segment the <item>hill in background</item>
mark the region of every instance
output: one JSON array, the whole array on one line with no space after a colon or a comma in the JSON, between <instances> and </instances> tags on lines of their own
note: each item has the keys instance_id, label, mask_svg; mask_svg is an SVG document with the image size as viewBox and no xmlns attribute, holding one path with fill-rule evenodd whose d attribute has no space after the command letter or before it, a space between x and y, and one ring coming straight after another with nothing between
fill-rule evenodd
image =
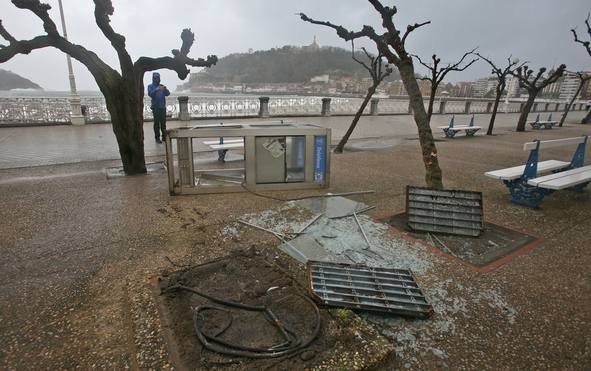
<instances>
[{"instance_id":1,"label":"hill in background","mask_svg":"<svg viewBox=\"0 0 591 371\"><path fill-rule=\"evenodd\" d=\"M188 83L184 85L185 89L197 88L201 84L213 83L244 84L275 83L305 83L310 81L314 76L329 75L331 80L336 80L342 77L351 77L357 79L369 78L369 72L352 59L351 51L334 47L320 47L314 42L309 46L300 47L296 46L286 46L264 51L257 51L250 53L239 53L231 54L220 59L216 65L208 69L192 74ZM366 61L367 57L361 51L355 54L359 60ZM397 69L388 80L398 79Z\"/></svg>"},{"instance_id":2,"label":"hill in background","mask_svg":"<svg viewBox=\"0 0 591 371\"><path fill-rule=\"evenodd\" d=\"M10 71L0 69L0 90L25 89L31 89L42 90L42 88L37 84Z\"/></svg>"}]
</instances>

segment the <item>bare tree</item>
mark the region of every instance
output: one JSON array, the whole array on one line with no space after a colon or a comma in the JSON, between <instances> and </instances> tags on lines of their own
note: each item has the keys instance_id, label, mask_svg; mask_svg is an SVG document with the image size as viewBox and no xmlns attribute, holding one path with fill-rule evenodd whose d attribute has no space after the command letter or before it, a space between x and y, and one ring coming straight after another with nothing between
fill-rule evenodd
<instances>
[{"instance_id":1,"label":"bare tree","mask_svg":"<svg viewBox=\"0 0 591 371\"><path fill-rule=\"evenodd\" d=\"M492 74L496 75L497 80L497 84L495 90L495 100L493 106L491 117L487 131L486 135L492 135L493 131L494 124L499 105L500 99L506 87L506 80L507 76L511 74L517 67L522 67L528 62L524 62L517 66L519 62L518 60L511 60L511 55L507 59L507 66L502 69L498 67L489 59L477 53L478 56L489 64L492 68Z\"/></svg>"},{"instance_id":2,"label":"bare tree","mask_svg":"<svg viewBox=\"0 0 591 371\"><path fill-rule=\"evenodd\" d=\"M588 14L587 18L586 18L585 22L587 33L589 40L586 41L580 40L575 29L571 29L571 33L572 31L574 38L574 42L582 44L591 58L591 26L589 21L590 19L591 14ZM583 119L581 123L587 124L591 124L591 110L589 110L586 115Z\"/></svg>"},{"instance_id":3,"label":"bare tree","mask_svg":"<svg viewBox=\"0 0 591 371\"><path fill-rule=\"evenodd\" d=\"M439 65L442 60L435 54L432 55L432 63L426 63L422 61L420 57L416 55L411 55L422 65L430 71L430 76L421 77L422 80L429 81L431 82L429 102L427 113L428 120L430 121L433 111L433 107L437 89L447 74L452 71L463 71L476 62L478 58L472 60L463 66L464 60L470 55L474 54L476 47L463 55L458 62L452 64L450 63L443 67Z\"/></svg>"},{"instance_id":4,"label":"bare tree","mask_svg":"<svg viewBox=\"0 0 591 371\"><path fill-rule=\"evenodd\" d=\"M536 74L525 65L517 68L511 72L512 75L519 79L520 87L524 87L528 93L528 98L522 110L517 126L516 131L520 132L525 131L527 117L534 103L535 98L542 89L558 80L563 74L566 67L564 63L546 77L544 77L546 71L545 67L540 68Z\"/></svg>"},{"instance_id":5,"label":"bare tree","mask_svg":"<svg viewBox=\"0 0 591 371\"><path fill-rule=\"evenodd\" d=\"M217 62L217 57L213 55L203 59L193 59L187 56L194 41L194 33L189 29L184 29L181 34L181 48L172 50L172 55L157 58L141 57L134 62L126 49L126 38L111 28L110 17L115 12L111 0L94 0L95 7L94 12L95 22L115 50L118 56L120 72L108 65L93 52L80 45L73 44L59 34L56 25L49 15L50 6L37 0L11 0L16 7L32 11L43 23L43 27L46 34L37 36L29 40L18 40L7 31L0 20L0 34L9 44L0 48L0 63L6 62L17 54L29 54L31 51L47 47L55 47L85 65L92 75L105 98L107 110L110 114L114 133L116 137L123 166L126 174L146 173L143 137L143 100L144 96L143 77L145 72L160 69L174 70L180 79L184 79L190 72L186 66L209 67Z\"/></svg>"},{"instance_id":6,"label":"bare tree","mask_svg":"<svg viewBox=\"0 0 591 371\"><path fill-rule=\"evenodd\" d=\"M301 19L307 22L328 27L334 29L339 37L347 41L353 40L364 37L371 39L375 44L378 50L386 59L389 63L395 65L400 72L401 78L408 94L416 125L418 129L423 161L426 171L426 183L430 188L443 189L442 174L438 161L438 155L418 84L416 80L412 58L406 50L405 42L410 33L420 27L430 23L430 21L408 25L405 32L401 33L396 26L393 19L397 12L397 8L385 6L378 0L367 0L380 15L385 32L381 34L376 33L373 27L366 25L359 31L350 31L342 26L326 21L318 21L308 17L304 13L300 13Z\"/></svg>"},{"instance_id":7,"label":"bare tree","mask_svg":"<svg viewBox=\"0 0 591 371\"><path fill-rule=\"evenodd\" d=\"M369 61L369 65L363 61L358 59L355 54L354 40L351 40L352 46L352 58L364 68L368 71L372 79L372 85L368 88L367 93L350 126L347 131L334 150L335 153L342 153L345 145L352 134L362 114L371 98L374 94L377 88L384 79L393 72L392 68L389 65L383 66L383 55L380 53L375 57L369 53L365 48L361 48L365 55Z\"/></svg>"},{"instance_id":8,"label":"bare tree","mask_svg":"<svg viewBox=\"0 0 591 371\"><path fill-rule=\"evenodd\" d=\"M579 79L579 83L576 91L573 96L569 102L565 107L563 114L559 123L559 127L562 127L565 120L575 100L576 100L580 93L584 85L587 81L591 80L591 74L586 74L583 72L577 72L575 73Z\"/></svg>"}]
</instances>

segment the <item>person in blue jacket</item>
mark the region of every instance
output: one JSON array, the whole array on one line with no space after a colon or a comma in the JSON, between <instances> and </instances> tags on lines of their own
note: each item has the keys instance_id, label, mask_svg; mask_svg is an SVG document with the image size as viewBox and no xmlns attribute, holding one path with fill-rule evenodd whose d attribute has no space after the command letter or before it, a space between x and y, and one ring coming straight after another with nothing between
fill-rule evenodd
<instances>
[{"instance_id":1,"label":"person in blue jacket","mask_svg":"<svg viewBox=\"0 0 591 371\"><path fill-rule=\"evenodd\" d=\"M166 101L165 97L170 95L169 91L164 85L160 84L160 75L158 72L154 72L152 76L152 84L148 85L148 94L152 100L151 108L153 112L154 120L154 129L155 139L157 143L162 143L160 134L161 132L163 141L166 137Z\"/></svg>"}]
</instances>

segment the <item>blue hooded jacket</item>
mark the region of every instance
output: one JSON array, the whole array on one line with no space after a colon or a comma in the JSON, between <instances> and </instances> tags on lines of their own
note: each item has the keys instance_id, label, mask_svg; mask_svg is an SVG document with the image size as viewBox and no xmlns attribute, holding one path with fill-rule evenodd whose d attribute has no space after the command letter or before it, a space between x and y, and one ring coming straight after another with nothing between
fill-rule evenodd
<instances>
[{"instance_id":1,"label":"blue hooded jacket","mask_svg":"<svg viewBox=\"0 0 591 371\"><path fill-rule=\"evenodd\" d=\"M158 72L154 72L152 78L153 81L152 84L148 85L148 94L152 100L152 106L151 104L152 109L157 108L166 108L166 102L165 97L170 95L170 91L166 88L156 91L156 88L161 85L160 82L160 75Z\"/></svg>"}]
</instances>

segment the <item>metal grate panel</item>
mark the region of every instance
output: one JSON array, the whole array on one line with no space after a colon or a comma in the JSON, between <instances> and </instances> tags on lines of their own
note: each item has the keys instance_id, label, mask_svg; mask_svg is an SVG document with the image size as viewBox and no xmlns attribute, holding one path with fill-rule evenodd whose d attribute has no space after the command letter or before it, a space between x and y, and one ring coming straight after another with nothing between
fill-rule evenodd
<instances>
[{"instance_id":1,"label":"metal grate panel","mask_svg":"<svg viewBox=\"0 0 591 371\"><path fill-rule=\"evenodd\" d=\"M484 223L482 201L482 193L478 192L455 190L437 190L419 187L407 186L407 209L408 225L412 230L439 233L443 233L478 237L482 232Z\"/></svg>"},{"instance_id":2,"label":"metal grate panel","mask_svg":"<svg viewBox=\"0 0 591 371\"><path fill-rule=\"evenodd\" d=\"M427 301L414 279L411 270L368 267L349 264L309 261L307 265L308 288L315 299L327 305L348 308L397 314L421 318L428 318L433 312L432 307Z\"/></svg>"}]
</instances>

